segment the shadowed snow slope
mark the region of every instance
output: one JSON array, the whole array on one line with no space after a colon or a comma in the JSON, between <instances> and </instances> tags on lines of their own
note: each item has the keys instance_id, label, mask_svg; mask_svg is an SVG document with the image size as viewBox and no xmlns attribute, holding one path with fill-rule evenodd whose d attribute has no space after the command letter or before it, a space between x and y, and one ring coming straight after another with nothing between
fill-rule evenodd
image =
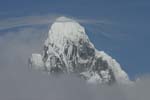
<instances>
[{"instance_id":1,"label":"shadowed snow slope","mask_svg":"<svg viewBox=\"0 0 150 100\"><path fill-rule=\"evenodd\" d=\"M50 31L49 29L48 37L45 41L43 52L42 54L32 54L32 56L29 61L32 68L33 68L47 72L51 74L52 73L56 73L54 74L61 73L68 73L66 74L72 73L86 80L87 80L87 82L96 84L98 83L111 84L115 82L118 83L125 84L130 83L130 81L127 74L122 70L119 63L114 59L113 59L103 51L98 51L90 41L87 35L86 35L84 27L74 20L66 17L59 17L52 25Z\"/></svg>"}]
</instances>

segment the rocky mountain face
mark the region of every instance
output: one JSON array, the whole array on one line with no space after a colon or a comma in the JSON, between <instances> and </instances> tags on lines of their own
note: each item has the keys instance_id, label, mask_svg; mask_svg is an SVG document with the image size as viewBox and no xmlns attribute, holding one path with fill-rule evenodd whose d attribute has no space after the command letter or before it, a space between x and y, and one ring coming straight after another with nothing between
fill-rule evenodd
<instances>
[{"instance_id":1,"label":"rocky mountain face","mask_svg":"<svg viewBox=\"0 0 150 100\"><path fill-rule=\"evenodd\" d=\"M86 34L84 27L74 20L66 17L60 17L56 19L56 21L51 25L51 29L49 30L48 37L45 41L44 46L43 53L41 54L32 54L31 58L30 58L29 62L32 68L44 71L49 73L52 74L66 73L68 74L72 73L86 80L90 83L111 84L115 82L120 83L129 83L130 81L127 74L122 70L119 64L120 63L117 63L115 59L113 59L103 51L98 51L90 41L87 35Z\"/></svg>"}]
</instances>

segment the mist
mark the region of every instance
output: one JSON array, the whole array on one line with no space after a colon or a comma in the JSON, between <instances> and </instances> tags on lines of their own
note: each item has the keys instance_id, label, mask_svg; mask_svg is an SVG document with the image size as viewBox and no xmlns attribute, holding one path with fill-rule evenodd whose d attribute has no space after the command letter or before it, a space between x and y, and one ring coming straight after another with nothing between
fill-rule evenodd
<instances>
[{"instance_id":1,"label":"mist","mask_svg":"<svg viewBox=\"0 0 150 100\"><path fill-rule=\"evenodd\" d=\"M119 85L115 84L110 86L104 85L96 85L88 84L83 80L80 79L74 75L51 76L45 73L32 70L28 67L28 59L31 55L32 53L37 52L41 53L44 40L45 40L47 32L47 30L43 28L31 28L25 27L27 28L22 28L8 32L2 33L5 35L0 35L0 99L3 100L149 100L150 96L149 94L150 92L150 77L148 76L141 76L138 81L134 82L134 84L129 86L123 85Z\"/></svg>"}]
</instances>

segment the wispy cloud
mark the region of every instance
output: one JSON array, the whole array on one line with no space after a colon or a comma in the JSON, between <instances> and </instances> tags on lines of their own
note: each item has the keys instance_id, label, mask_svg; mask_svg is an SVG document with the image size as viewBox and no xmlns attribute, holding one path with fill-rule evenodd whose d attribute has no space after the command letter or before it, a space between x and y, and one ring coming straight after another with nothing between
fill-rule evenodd
<instances>
[{"instance_id":1,"label":"wispy cloud","mask_svg":"<svg viewBox=\"0 0 150 100\"><path fill-rule=\"evenodd\" d=\"M2 30L12 28L24 26L36 25L49 24L53 22L56 17L56 15L39 15L37 16L29 16L17 17L9 18L1 20L0 21L0 30Z\"/></svg>"},{"instance_id":2,"label":"wispy cloud","mask_svg":"<svg viewBox=\"0 0 150 100\"><path fill-rule=\"evenodd\" d=\"M106 24L112 24L112 22L108 20L104 20L96 19L74 19L77 21L84 24L101 24L99 25Z\"/></svg>"},{"instance_id":3,"label":"wispy cloud","mask_svg":"<svg viewBox=\"0 0 150 100\"><path fill-rule=\"evenodd\" d=\"M38 15L30 16L16 17L12 17L11 19L11 17L4 19L0 20L0 30L3 30L11 28L26 26L41 25L47 24L48 25L54 22L57 17L61 16L63 15L53 14L48 14L46 15ZM100 20L84 19L76 19L76 18L74 19L80 23L87 24L109 24L111 23L105 20Z\"/></svg>"},{"instance_id":4,"label":"wispy cloud","mask_svg":"<svg viewBox=\"0 0 150 100\"><path fill-rule=\"evenodd\" d=\"M0 21L0 31L4 30L8 30L10 29L23 27L28 26L46 25L49 27L56 19L57 18L61 16L65 16L64 15L56 14L48 14L46 15L38 15L30 16L14 17L5 18L1 20ZM75 20L80 23L86 25L95 26L97 27L88 27L88 29L92 31L94 33L98 33L102 35L107 38L112 38L112 35L107 32L101 30L101 27L107 25L111 25L112 23L112 22L108 20L94 19L89 19L83 18L85 19L76 18L69 16L69 18L71 18Z\"/></svg>"}]
</instances>

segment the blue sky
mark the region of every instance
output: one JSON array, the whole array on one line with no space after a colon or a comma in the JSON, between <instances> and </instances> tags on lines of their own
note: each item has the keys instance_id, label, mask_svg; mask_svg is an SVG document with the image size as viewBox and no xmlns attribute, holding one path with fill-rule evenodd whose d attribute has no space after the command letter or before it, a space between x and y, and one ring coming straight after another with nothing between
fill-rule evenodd
<instances>
[{"instance_id":1,"label":"blue sky","mask_svg":"<svg viewBox=\"0 0 150 100\"><path fill-rule=\"evenodd\" d=\"M57 16L67 16L75 18L81 20L81 24L85 26L90 39L99 50L103 50L109 54L116 59L122 66L132 79L133 78L142 74L150 73L150 65L149 60L150 52L149 54L150 48L150 44L149 46L150 40L150 12L149 14L150 6L150 0L52 0L0 0L0 37L2 37L8 33L11 34L15 34L17 30L28 27L32 28L41 29L47 31L49 26L49 21ZM16 37L18 33L17 32Z\"/></svg>"}]
</instances>

